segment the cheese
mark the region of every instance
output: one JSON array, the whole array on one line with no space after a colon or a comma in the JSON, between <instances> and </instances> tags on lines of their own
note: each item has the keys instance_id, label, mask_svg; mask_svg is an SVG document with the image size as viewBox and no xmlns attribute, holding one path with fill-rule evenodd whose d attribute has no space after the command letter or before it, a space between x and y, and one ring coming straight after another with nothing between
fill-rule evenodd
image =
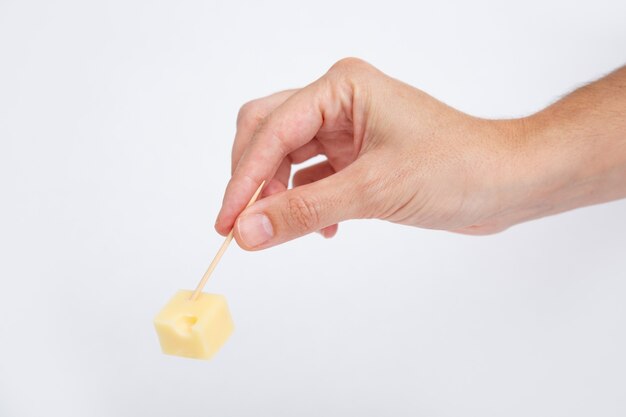
<instances>
[{"instance_id":1,"label":"cheese","mask_svg":"<svg viewBox=\"0 0 626 417\"><path fill-rule=\"evenodd\" d=\"M154 322L162 350L166 354L198 359L210 359L220 348L230 336L234 328L225 297L215 294L201 293L196 300L190 300L193 291L179 290L155 317Z\"/></svg>"}]
</instances>

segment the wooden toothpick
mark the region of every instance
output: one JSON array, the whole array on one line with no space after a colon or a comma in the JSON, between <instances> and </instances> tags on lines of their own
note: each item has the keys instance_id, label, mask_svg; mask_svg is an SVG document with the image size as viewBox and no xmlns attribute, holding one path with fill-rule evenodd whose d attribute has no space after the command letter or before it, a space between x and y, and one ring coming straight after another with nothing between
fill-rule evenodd
<instances>
[{"instance_id":1,"label":"wooden toothpick","mask_svg":"<svg viewBox=\"0 0 626 417\"><path fill-rule=\"evenodd\" d=\"M191 294L190 300L193 301L197 299L209 278L212 273L216 267L231 241L233 240L234 226L231 230L204 274L192 295ZM263 181L256 191L247 205L246 208L250 207L254 203L258 197L266 181Z\"/></svg>"}]
</instances>

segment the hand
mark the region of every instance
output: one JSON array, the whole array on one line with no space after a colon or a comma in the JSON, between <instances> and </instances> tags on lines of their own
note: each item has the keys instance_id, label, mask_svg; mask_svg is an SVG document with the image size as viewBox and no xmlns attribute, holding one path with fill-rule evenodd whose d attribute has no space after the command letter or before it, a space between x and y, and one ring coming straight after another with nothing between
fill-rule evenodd
<instances>
[{"instance_id":1,"label":"hand","mask_svg":"<svg viewBox=\"0 0 626 417\"><path fill-rule=\"evenodd\" d=\"M475 118L451 108L421 91L387 76L365 62L350 58L338 62L322 77L305 88L283 92L247 103L240 111L232 157L232 174L216 224L218 233L227 234L234 225L235 238L242 248L250 250L263 249L318 230L326 237L334 236L339 222L354 218L376 218L408 225L473 234L495 233L521 221L558 211L549 197L562 187L563 169L548 158L552 147L545 146L545 138L539 133L549 130L542 115L523 119L495 121ZM293 176L293 189L287 190L292 167L320 154L327 156L325 161L299 171ZM260 200L242 212L248 200L263 180L269 180Z\"/></svg>"},{"instance_id":2,"label":"hand","mask_svg":"<svg viewBox=\"0 0 626 417\"><path fill-rule=\"evenodd\" d=\"M366 63L354 58L337 62L322 78L302 89L283 92L245 104L240 111L232 157L233 176L226 190L223 206L216 223L217 231L226 235L254 191L264 179L271 179L265 189L263 199L241 214L235 227L235 239L244 249L258 249L274 245L317 230L327 237L335 234L338 222L352 218L378 218L408 225L480 233L495 231L507 226L489 221L497 207L508 162L511 151L510 142L515 139L516 129L513 122L491 122L474 118L454 110L420 91L387 76ZM287 190L292 165L303 162L319 154L324 154L328 160L299 171L293 176L293 190Z\"/></svg>"}]
</instances>

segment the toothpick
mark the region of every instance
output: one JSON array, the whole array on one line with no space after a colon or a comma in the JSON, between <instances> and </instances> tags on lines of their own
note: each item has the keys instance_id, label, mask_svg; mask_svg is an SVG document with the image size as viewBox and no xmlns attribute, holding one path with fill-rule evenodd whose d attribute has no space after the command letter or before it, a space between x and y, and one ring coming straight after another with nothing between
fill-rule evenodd
<instances>
[{"instance_id":1,"label":"toothpick","mask_svg":"<svg viewBox=\"0 0 626 417\"><path fill-rule=\"evenodd\" d=\"M202 291L203 288L225 252L233 238L234 228L233 227L226 238L197 286L190 299L192 301L196 300ZM255 202L264 186L265 181L263 181L250 200L246 207L247 208L251 206Z\"/></svg>"}]
</instances>

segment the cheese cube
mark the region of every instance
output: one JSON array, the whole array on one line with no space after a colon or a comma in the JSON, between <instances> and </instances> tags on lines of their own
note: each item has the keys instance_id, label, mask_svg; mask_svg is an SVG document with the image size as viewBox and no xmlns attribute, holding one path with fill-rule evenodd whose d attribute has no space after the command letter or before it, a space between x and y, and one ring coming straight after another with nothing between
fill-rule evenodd
<instances>
[{"instance_id":1,"label":"cheese cube","mask_svg":"<svg viewBox=\"0 0 626 417\"><path fill-rule=\"evenodd\" d=\"M215 294L201 293L196 300L190 300L193 291L179 290L155 317L154 322L162 350L166 354L198 359L209 359L214 355L230 336L234 327L225 297Z\"/></svg>"}]
</instances>

